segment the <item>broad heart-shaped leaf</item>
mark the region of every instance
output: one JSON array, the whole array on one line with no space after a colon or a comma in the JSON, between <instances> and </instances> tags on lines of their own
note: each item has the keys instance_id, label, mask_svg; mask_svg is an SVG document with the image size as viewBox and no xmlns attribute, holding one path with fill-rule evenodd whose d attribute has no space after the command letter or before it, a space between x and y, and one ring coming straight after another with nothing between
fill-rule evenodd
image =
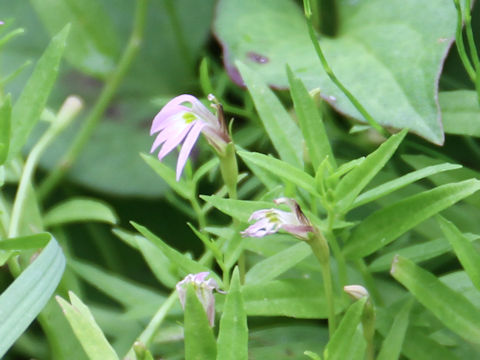
<instances>
[{"instance_id":1,"label":"broad heart-shaped leaf","mask_svg":"<svg viewBox=\"0 0 480 360\"><path fill-rule=\"evenodd\" d=\"M363 257L372 253L393 241L404 233L428 218L447 208L466 197L474 193L480 189L480 181L473 179L460 182L443 185L433 189L411 196L389 206L373 213L360 223L353 231L348 242L344 248L344 255L350 258L356 258Z\"/></svg>"},{"instance_id":2,"label":"broad heart-shaped leaf","mask_svg":"<svg viewBox=\"0 0 480 360\"><path fill-rule=\"evenodd\" d=\"M220 328L217 343L217 348L218 352L217 357L218 360L248 360L248 335L247 318L244 306L240 285L240 281L238 268L234 268L231 284L227 294L224 306L224 310L220 322Z\"/></svg>"},{"instance_id":3,"label":"broad heart-shaped leaf","mask_svg":"<svg viewBox=\"0 0 480 360\"><path fill-rule=\"evenodd\" d=\"M20 275L0 296L0 358L4 355L17 339L27 328L43 308L55 290L62 276L65 266L65 258L60 247L55 239L52 236L50 241L33 263L28 266Z\"/></svg>"},{"instance_id":4,"label":"broad heart-shaped leaf","mask_svg":"<svg viewBox=\"0 0 480 360\"><path fill-rule=\"evenodd\" d=\"M338 32L334 38L320 37L320 42L330 66L341 81L380 124L397 128L406 128L437 144L442 144L444 139L436 96L438 78L442 63L454 37L456 24L455 9L451 0L392 0L387 2L383 0L357 1L341 0L336 2L338 17ZM267 84L282 88L288 86L284 65L289 64L295 74L303 80L308 90L319 88L322 96L341 112L361 120L361 116L343 94L329 79L322 68L309 38L302 10L291 0L221 0L218 5L214 30L223 47L226 68L234 80L241 83L241 79L234 65L235 61L241 61L256 72Z\"/></svg>"},{"instance_id":5,"label":"broad heart-shaped leaf","mask_svg":"<svg viewBox=\"0 0 480 360\"><path fill-rule=\"evenodd\" d=\"M480 108L476 91L470 90L455 90L457 91L439 92L439 101L442 112L442 120L445 132L452 134L472 136L480 137Z\"/></svg>"},{"instance_id":6,"label":"broad heart-shaped leaf","mask_svg":"<svg viewBox=\"0 0 480 360\"><path fill-rule=\"evenodd\" d=\"M66 25L58 34L54 36L43 54L36 64L35 68L19 98L15 103L12 112L10 148L8 158L11 159L20 151L38 120L45 106L58 74L60 61L64 51L67 37L69 33L70 26Z\"/></svg>"},{"instance_id":7,"label":"broad heart-shaped leaf","mask_svg":"<svg viewBox=\"0 0 480 360\"><path fill-rule=\"evenodd\" d=\"M398 256L394 260L391 271L392 276L409 290L416 298L421 303L449 328L467 340L477 344L480 343L480 311L460 293L454 291L445 285L431 273L419 267L412 262L404 258Z\"/></svg>"},{"instance_id":8,"label":"broad heart-shaped leaf","mask_svg":"<svg viewBox=\"0 0 480 360\"><path fill-rule=\"evenodd\" d=\"M196 294L193 285L188 285L187 289L184 320L185 346L185 359L192 360L215 360L217 348L215 338L211 327L210 327L206 312Z\"/></svg>"},{"instance_id":9,"label":"broad heart-shaped leaf","mask_svg":"<svg viewBox=\"0 0 480 360\"><path fill-rule=\"evenodd\" d=\"M90 310L73 292L69 292L70 303L58 296L56 298L61 307L77 338L81 343L83 348L91 360L114 360L119 358L103 333L101 329L97 324Z\"/></svg>"},{"instance_id":10,"label":"broad heart-shaped leaf","mask_svg":"<svg viewBox=\"0 0 480 360\"><path fill-rule=\"evenodd\" d=\"M105 203L95 199L83 198L70 198L70 199L55 206L46 213L44 217L44 226L54 226L68 223L77 222L96 221L114 224L117 222L117 217L113 209Z\"/></svg>"},{"instance_id":11,"label":"broad heart-shaped leaf","mask_svg":"<svg viewBox=\"0 0 480 360\"><path fill-rule=\"evenodd\" d=\"M362 315L367 298L365 296L350 306L334 334L324 350L324 354L325 360L363 359L366 345L360 325Z\"/></svg>"},{"instance_id":12,"label":"broad heart-shaped leaf","mask_svg":"<svg viewBox=\"0 0 480 360\"><path fill-rule=\"evenodd\" d=\"M92 0L32 0L30 2L50 34L55 34L69 22L72 26L72 30L70 40L66 49L66 57L69 62L81 70L87 73L105 77L108 73L112 71L115 65L115 60L119 53L119 45L118 36L112 24L110 16L102 7L99 2Z\"/></svg>"}]
</instances>

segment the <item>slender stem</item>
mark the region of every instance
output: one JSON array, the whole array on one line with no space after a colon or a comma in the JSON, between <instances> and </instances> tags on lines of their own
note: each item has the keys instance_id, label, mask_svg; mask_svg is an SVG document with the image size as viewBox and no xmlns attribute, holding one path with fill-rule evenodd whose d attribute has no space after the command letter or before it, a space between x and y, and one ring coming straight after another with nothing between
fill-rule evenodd
<instances>
[{"instance_id":1,"label":"slender stem","mask_svg":"<svg viewBox=\"0 0 480 360\"><path fill-rule=\"evenodd\" d=\"M471 22L471 0L466 0L465 11L465 27L467 38L469 49L473 62L474 67L476 72L480 71L480 61L474 38Z\"/></svg>"},{"instance_id":2,"label":"slender stem","mask_svg":"<svg viewBox=\"0 0 480 360\"><path fill-rule=\"evenodd\" d=\"M344 257L340 247L337 239L333 232L333 226L334 216L333 212L329 211L328 218L328 227L327 236L329 243L332 248L332 250L334 257L337 262L339 279L340 284L340 288L343 288L343 286L347 285L347 272L346 261Z\"/></svg>"},{"instance_id":3,"label":"slender stem","mask_svg":"<svg viewBox=\"0 0 480 360\"><path fill-rule=\"evenodd\" d=\"M457 12L456 42L457 49L462 62L471 80L475 83L476 73L469 59L465 49L462 32L463 19L461 7L459 0L454 0L454 2Z\"/></svg>"},{"instance_id":4,"label":"slender stem","mask_svg":"<svg viewBox=\"0 0 480 360\"><path fill-rule=\"evenodd\" d=\"M133 30L131 36L116 68L107 81L100 95L98 100L92 109L83 126L74 140L72 144L60 161L58 165L47 177L38 189L38 196L42 199L48 196L51 191L55 188L71 167L83 148L86 144L111 101L123 78L130 67L140 47L142 41L147 9L147 0L137 0Z\"/></svg>"},{"instance_id":5,"label":"slender stem","mask_svg":"<svg viewBox=\"0 0 480 360\"><path fill-rule=\"evenodd\" d=\"M310 0L304 0L305 13L307 22L307 26L310 38L322 65L324 70L331 80L345 95L370 125L381 134L387 136L387 134L384 130L375 120L361 104L356 98L340 81L333 72L326 59L321 48L314 29L311 18L312 14L310 4Z\"/></svg>"},{"instance_id":6,"label":"slender stem","mask_svg":"<svg viewBox=\"0 0 480 360\"><path fill-rule=\"evenodd\" d=\"M318 259L322 269L322 275L324 286L325 296L327 304L328 314L328 324L330 337L332 337L336 328L336 322L334 296L330 264L330 258L328 245L327 241L321 232L317 231L310 236L308 242L314 254Z\"/></svg>"},{"instance_id":7,"label":"slender stem","mask_svg":"<svg viewBox=\"0 0 480 360\"><path fill-rule=\"evenodd\" d=\"M189 200L192 206L192 208L195 213L198 220L198 224L200 228L200 232L201 230L203 232L206 225L206 220L205 215L198 201L198 199L196 195L189 199Z\"/></svg>"},{"instance_id":8,"label":"slender stem","mask_svg":"<svg viewBox=\"0 0 480 360\"><path fill-rule=\"evenodd\" d=\"M315 29L319 31L320 31L320 19L321 17L319 9L320 8L319 3L322 0L313 0L313 2L311 2L312 20L312 24Z\"/></svg>"},{"instance_id":9,"label":"slender stem","mask_svg":"<svg viewBox=\"0 0 480 360\"><path fill-rule=\"evenodd\" d=\"M145 345L148 348L154 337L156 333L166 317L168 313L175 303L177 296L177 292L173 291L170 296L166 299L157 311L145 329L138 338L138 341ZM135 359L135 354L132 346L129 351L125 358L126 359Z\"/></svg>"}]
</instances>

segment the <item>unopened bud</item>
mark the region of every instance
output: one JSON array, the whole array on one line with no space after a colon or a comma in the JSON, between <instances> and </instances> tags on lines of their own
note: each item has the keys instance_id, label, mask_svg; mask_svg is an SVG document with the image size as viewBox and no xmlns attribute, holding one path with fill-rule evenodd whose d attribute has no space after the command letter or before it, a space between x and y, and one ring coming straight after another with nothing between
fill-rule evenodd
<instances>
[{"instance_id":1,"label":"unopened bud","mask_svg":"<svg viewBox=\"0 0 480 360\"><path fill-rule=\"evenodd\" d=\"M362 286L360 285L348 285L343 288L346 293L354 299L356 300L360 299L364 297L368 297L369 295L368 291Z\"/></svg>"}]
</instances>

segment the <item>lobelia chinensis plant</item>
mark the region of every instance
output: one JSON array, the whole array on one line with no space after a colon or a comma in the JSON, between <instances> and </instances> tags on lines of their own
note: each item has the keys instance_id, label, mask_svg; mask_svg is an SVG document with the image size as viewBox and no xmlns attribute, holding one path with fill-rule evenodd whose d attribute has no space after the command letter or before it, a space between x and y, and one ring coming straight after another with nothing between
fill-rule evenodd
<instances>
[{"instance_id":1,"label":"lobelia chinensis plant","mask_svg":"<svg viewBox=\"0 0 480 360\"><path fill-rule=\"evenodd\" d=\"M33 0L17 6L0 3L0 43L2 62L0 85L0 269L0 357L4 359L31 358L42 360L175 360L312 359L316 360L479 359L480 333L480 197L480 152L476 137L480 137L480 62L475 42L480 30L472 27L473 1L388 0L350 1L303 1L304 14L295 0L164 1L161 5L136 0L131 35L121 51L122 30L129 8L102 9L109 3L92 0L47 1ZM28 66L28 62L6 75L30 49L37 49L45 31L35 31L41 22L53 38L28 75L16 77ZM462 89L463 80L451 60L442 66L454 39L462 65L476 90ZM103 191L119 205L120 216L105 202L90 197ZM122 228L132 209L146 226L131 221L136 233ZM25 30L9 28L18 22L27 28L27 45L11 41ZM221 44L223 59L210 47L209 30ZM72 87L81 94L98 91L84 99L70 94ZM87 109L84 120L71 124L83 108ZM164 160L179 151L175 167ZM146 116L151 122L149 135L142 124ZM186 219L190 234L178 225ZM180 88L193 94L174 95ZM227 124L225 113L237 119ZM129 247L117 246L118 238ZM139 51L142 41L148 51Z\"/></svg>"}]
</instances>

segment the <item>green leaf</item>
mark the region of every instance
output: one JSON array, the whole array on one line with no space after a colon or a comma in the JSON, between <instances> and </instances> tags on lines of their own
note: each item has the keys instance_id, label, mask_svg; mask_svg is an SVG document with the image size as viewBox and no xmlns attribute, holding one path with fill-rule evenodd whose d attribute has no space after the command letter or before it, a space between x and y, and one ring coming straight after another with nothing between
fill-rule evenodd
<instances>
[{"instance_id":1,"label":"green leaf","mask_svg":"<svg viewBox=\"0 0 480 360\"><path fill-rule=\"evenodd\" d=\"M416 263L428 260L446 253L452 250L452 248L447 240L443 238L440 238L422 243L404 247L404 248L392 250L387 253L380 256L371 262L368 269L373 272L386 271L390 269L394 256L397 254L410 260ZM462 234L471 242L480 239L480 235L468 234Z\"/></svg>"},{"instance_id":2,"label":"green leaf","mask_svg":"<svg viewBox=\"0 0 480 360\"><path fill-rule=\"evenodd\" d=\"M480 137L480 108L478 102L478 96L475 90L456 90L455 91L439 92L439 101L442 112L442 121L445 133Z\"/></svg>"},{"instance_id":3,"label":"green leaf","mask_svg":"<svg viewBox=\"0 0 480 360\"><path fill-rule=\"evenodd\" d=\"M0 166L6 161L8 155L10 143L11 114L11 98L9 94L0 106Z\"/></svg>"},{"instance_id":4,"label":"green leaf","mask_svg":"<svg viewBox=\"0 0 480 360\"><path fill-rule=\"evenodd\" d=\"M52 237L50 233L38 233L37 234L4 239L0 241L0 250L16 250L37 249L46 246Z\"/></svg>"},{"instance_id":5,"label":"green leaf","mask_svg":"<svg viewBox=\"0 0 480 360\"><path fill-rule=\"evenodd\" d=\"M445 164L434 165L418 170L414 171L376 187L358 196L355 200L350 209L360 206L389 194L406 186L414 182L438 173L461 168L461 165L445 163Z\"/></svg>"},{"instance_id":6,"label":"green leaf","mask_svg":"<svg viewBox=\"0 0 480 360\"><path fill-rule=\"evenodd\" d=\"M439 216L437 219L440 225L440 228L451 245L455 253L463 267L475 286L480 290L480 254L477 249L467 237L463 235L453 223Z\"/></svg>"},{"instance_id":7,"label":"green leaf","mask_svg":"<svg viewBox=\"0 0 480 360\"><path fill-rule=\"evenodd\" d=\"M97 324L92 314L89 309L74 293L70 291L69 294L71 304L58 296L56 298L61 307L77 338L81 343L83 348L91 360L104 360L119 359L116 353L111 346L100 328Z\"/></svg>"},{"instance_id":8,"label":"green leaf","mask_svg":"<svg viewBox=\"0 0 480 360\"><path fill-rule=\"evenodd\" d=\"M392 276L403 285L415 296L417 300L429 310L446 326L467 340L477 344L480 343L480 313L478 309L461 294L452 290L435 277L433 274L419 267L412 262L404 258L397 256L394 260L391 271Z\"/></svg>"},{"instance_id":9,"label":"green leaf","mask_svg":"<svg viewBox=\"0 0 480 360\"><path fill-rule=\"evenodd\" d=\"M375 212L362 221L353 231L348 242L344 248L344 255L350 258L357 258L366 256L385 246L409 230L435 214L445 209L480 189L480 181L473 179L461 182L444 185L409 197Z\"/></svg>"},{"instance_id":10,"label":"green leaf","mask_svg":"<svg viewBox=\"0 0 480 360\"><path fill-rule=\"evenodd\" d=\"M216 353L217 351L215 338L205 310L196 295L193 285L189 285L187 288L184 319L185 345L185 360L212 360L216 358Z\"/></svg>"},{"instance_id":11,"label":"green leaf","mask_svg":"<svg viewBox=\"0 0 480 360\"><path fill-rule=\"evenodd\" d=\"M257 210L264 209L272 208L275 204L271 202L257 201L238 200L230 199L224 199L220 197L213 195L212 196L200 195L200 198L212 205L219 210L228 215L240 221L240 222L247 223L252 213Z\"/></svg>"},{"instance_id":12,"label":"green leaf","mask_svg":"<svg viewBox=\"0 0 480 360\"><path fill-rule=\"evenodd\" d=\"M322 284L316 281L308 279L290 279L286 280L278 280L250 285L246 284L241 288L247 314L251 316L285 316L298 318L315 319L324 319L328 317L325 297ZM342 307L341 303L337 303L335 307L337 311L341 311Z\"/></svg>"},{"instance_id":13,"label":"green leaf","mask_svg":"<svg viewBox=\"0 0 480 360\"><path fill-rule=\"evenodd\" d=\"M302 150L302 136L300 131L289 114L278 99L269 88L256 73L242 63L236 63L254 102L267 133L280 157L284 161L299 169L303 169Z\"/></svg>"},{"instance_id":14,"label":"green leaf","mask_svg":"<svg viewBox=\"0 0 480 360\"><path fill-rule=\"evenodd\" d=\"M239 151L238 154L247 164L253 164L260 167L277 176L291 182L296 185L303 188L312 194L318 195L315 184L314 178L303 171L281 160L276 159L273 157L258 153L253 152Z\"/></svg>"},{"instance_id":15,"label":"green leaf","mask_svg":"<svg viewBox=\"0 0 480 360\"><path fill-rule=\"evenodd\" d=\"M12 110L10 150L7 158L11 159L20 151L38 120L45 106L57 76L62 55L65 48L66 40L69 33L70 26L66 25L57 35L53 37L49 45L37 63L34 70Z\"/></svg>"},{"instance_id":16,"label":"green leaf","mask_svg":"<svg viewBox=\"0 0 480 360\"><path fill-rule=\"evenodd\" d=\"M162 251L165 256L173 263L183 270L187 274L193 274L208 271L210 272L212 277L220 284L222 284L221 279L207 267L197 262L182 254L165 243L158 237L152 233L145 227L135 223L131 222L132 225L144 236Z\"/></svg>"},{"instance_id":17,"label":"green leaf","mask_svg":"<svg viewBox=\"0 0 480 360\"><path fill-rule=\"evenodd\" d=\"M337 206L338 211L346 211L365 187L372 179L383 167L391 157L402 141L407 132L405 130L397 134L393 135L377 149L366 157L360 164L344 176L340 181L335 190L336 208Z\"/></svg>"},{"instance_id":18,"label":"green leaf","mask_svg":"<svg viewBox=\"0 0 480 360\"><path fill-rule=\"evenodd\" d=\"M177 266L169 260L159 248L142 236L119 229L113 229L112 232L118 237L129 245L140 251L150 269L155 276L162 284L168 288L173 288L180 279L180 276L176 275L178 271Z\"/></svg>"},{"instance_id":19,"label":"green leaf","mask_svg":"<svg viewBox=\"0 0 480 360\"><path fill-rule=\"evenodd\" d=\"M96 0L31 0L30 2L50 34L55 34L67 24L71 24L72 28L70 40L66 49L66 57L69 62L84 72L89 74L106 77L115 67L115 61L119 53L119 42L117 34L118 32L113 26L109 15Z\"/></svg>"},{"instance_id":20,"label":"green leaf","mask_svg":"<svg viewBox=\"0 0 480 360\"><path fill-rule=\"evenodd\" d=\"M361 328L360 324L363 311L367 298L362 298L350 306L328 344L327 345L324 351L324 356L325 360L363 359L365 351L366 345Z\"/></svg>"},{"instance_id":21,"label":"green leaf","mask_svg":"<svg viewBox=\"0 0 480 360\"><path fill-rule=\"evenodd\" d=\"M161 162L155 157L148 155L144 154L140 154L143 159L177 194L186 199L191 199L194 193L194 189L193 184L181 179L177 182L176 177L175 171L173 170L165 164Z\"/></svg>"},{"instance_id":22,"label":"green leaf","mask_svg":"<svg viewBox=\"0 0 480 360\"><path fill-rule=\"evenodd\" d=\"M290 88L291 96L294 104L295 110L303 136L307 150L309 155L314 169L317 169L320 164L327 156L332 166L336 168L336 162L326 132L321 114L317 106L300 79L294 75L290 68L287 65L287 71Z\"/></svg>"},{"instance_id":23,"label":"green leaf","mask_svg":"<svg viewBox=\"0 0 480 360\"><path fill-rule=\"evenodd\" d=\"M217 356L218 360L248 360L248 335L247 318L244 306L240 285L240 281L238 267L233 270L232 280L226 298L220 323L220 327L217 344L218 351Z\"/></svg>"},{"instance_id":24,"label":"green leaf","mask_svg":"<svg viewBox=\"0 0 480 360\"><path fill-rule=\"evenodd\" d=\"M296 265L307 257L313 253L310 248L305 242L300 242L265 259L256 263L247 273L245 279L246 284L252 285L267 282L274 279Z\"/></svg>"},{"instance_id":25,"label":"green leaf","mask_svg":"<svg viewBox=\"0 0 480 360\"><path fill-rule=\"evenodd\" d=\"M409 321L409 316L410 312L413 302L408 300L401 309L396 316L394 320L391 328L388 334L385 338L382 344L381 350L377 357L377 360L396 360L400 357L403 344Z\"/></svg>"},{"instance_id":26,"label":"green leaf","mask_svg":"<svg viewBox=\"0 0 480 360\"><path fill-rule=\"evenodd\" d=\"M55 239L52 236L49 243L40 254L0 296L0 357L3 357L8 350L18 338L22 334L41 311L55 290L62 276L65 266L65 258L60 247Z\"/></svg>"},{"instance_id":27,"label":"green leaf","mask_svg":"<svg viewBox=\"0 0 480 360\"><path fill-rule=\"evenodd\" d=\"M44 216L44 226L56 226L74 222L84 222L95 221L113 224L117 223L117 217L112 207L105 203L96 199L80 198L71 198L49 209Z\"/></svg>"},{"instance_id":28,"label":"green leaf","mask_svg":"<svg viewBox=\"0 0 480 360\"><path fill-rule=\"evenodd\" d=\"M435 2L423 1L420 6L417 0L390 0L388 7L383 0L358 1L343 1L335 3L337 29L334 36L318 36L323 51L336 76L380 124L397 128L406 128L437 144L442 144L444 139L436 97L439 75L444 60L455 34L456 24L455 8L450 0L440 0ZM234 66L240 62L246 64L239 70L242 76L247 65L259 80L277 88L286 88L288 84L285 69L286 63L305 84L308 90L320 89L322 97L343 114L362 120L361 116L347 98L328 77L319 61L307 32L304 15L296 0L221 0L218 5L214 26L214 32L222 45L227 71L238 84L242 82Z\"/></svg>"}]
</instances>

